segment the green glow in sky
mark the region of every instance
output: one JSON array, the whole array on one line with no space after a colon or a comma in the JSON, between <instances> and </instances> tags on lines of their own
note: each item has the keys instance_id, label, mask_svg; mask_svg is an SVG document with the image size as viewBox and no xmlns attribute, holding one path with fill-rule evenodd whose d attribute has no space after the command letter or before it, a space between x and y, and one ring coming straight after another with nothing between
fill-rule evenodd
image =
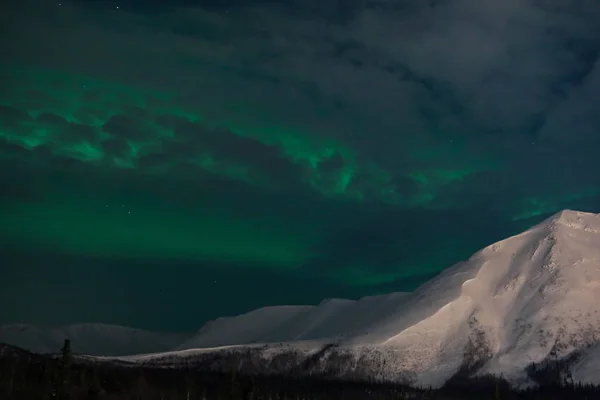
<instances>
[{"instance_id":1,"label":"green glow in sky","mask_svg":"<svg viewBox=\"0 0 600 400\"><path fill-rule=\"evenodd\" d=\"M202 208L179 210L133 199L128 201L104 203L98 201L73 196L68 198L48 198L43 203L21 205L11 208L8 215L3 215L0 227L0 235L33 242L43 247L75 254L128 258L138 258L145 257L158 258L223 260L229 262L259 264L269 268L293 268L298 267L307 251L305 238L310 234L316 239L315 232L301 232L301 227L289 232L276 221L264 216L235 219L219 210Z\"/></svg>"},{"instance_id":2,"label":"green glow in sky","mask_svg":"<svg viewBox=\"0 0 600 400\"><path fill-rule=\"evenodd\" d=\"M193 167L191 174L210 173L227 177L269 190L276 190L278 185L263 174L271 171L246 164L244 159L227 158L223 163L218 156L194 147L188 154L165 157L164 165L157 167L138 166L139 160L146 154L162 150L176 138L176 132L156 122L156 117L166 115L179 116L212 129L224 126L238 136L250 137L268 145L281 147L281 155L292 165L302 170L300 178L307 188L320 195L358 201L373 197L388 202L406 205L435 197L435 184L447 184L468 174L469 170L453 171L423 171L410 175L422 185L421 192L404 194L391 183L392 175L371 161L358 161L357 152L340 143L266 121L245 126L235 121L209 121L201 112L177 105L176 96L65 73L22 68L9 71L11 88L0 100L1 104L23 112L23 118L3 124L1 133L4 140L32 151L29 160L25 157L21 162L32 162L35 149L48 145L51 153L87 163L95 170L133 169L140 174L156 175L159 180L177 174L176 165L184 160ZM73 252L128 256L152 255L158 257L198 257L246 260L285 267L297 267L302 263L319 237L320 224L316 221L310 229L299 228L299 221L283 226L277 223L278 217L248 215L232 221L225 210L218 212L206 209L176 211L171 209L161 210L143 202L127 207L127 213L105 209L103 203L91 204L59 192L33 204L21 204L12 208L9 214L2 216L1 232L5 235ZM126 137L126 150L117 154L109 154L102 144L119 138L103 129L103 125L114 115L128 115L137 122L134 128L144 133ZM90 136L65 136L67 125L58 123L47 115L61 117L69 124L86 128ZM369 194L351 184L356 174L364 174L369 180ZM340 164L328 170L321 167L337 155ZM254 231L255 220L263 220L259 234Z\"/></svg>"},{"instance_id":3,"label":"green glow in sky","mask_svg":"<svg viewBox=\"0 0 600 400\"><path fill-rule=\"evenodd\" d=\"M96 173L118 175L121 170L156 182L157 191L162 183L184 177L182 185L193 185L195 178L208 174L236 181L267 193L282 193L296 189L300 195L347 203L382 202L397 207L436 207L439 192L480 172L497 168L493 162L471 164L465 159L460 167L451 164L445 169L431 166L403 171L389 171L361 155L361 151L320 132L304 131L276 117L268 118L268 110L256 110L260 118L252 118L251 105L237 104L231 108L244 108L245 112L232 115L231 119L215 118L178 100L175 94L63 72L28 68L15 68L4 71L11 84L0 100L0 104L11 109L3 117L0 136L9 143L29 150L16 161L24 168L40 168L38 150L46 147L51 155L83 162L92 180ZM141 257L222 260L296 271L311 260L319 243L328 236L328 225L336 222L320 216L307 219L309 212L292 216L258 207L256 212L234 216L236 206L232 199L224 199L222 210L203 205L202 200L214 195L199 182L197 189L199 199L196 207L177 208L171 204L120 195L110 184L100 183L98 198L77 197L77 186L46 184L43 195L32 202L15 203L0 215L0 235L34 246L48 247L69 253L116 257ZM350 265L332 274L339 280L367 285L390 281L415 273L430 273L442 267L436 263L426 268L422 265L389 267L393 272L372 273L369 265ZM196 131L191 131L187 137L179 137L178 125L168 122L176 119L195 129L216 132L234 143L229 147L205 147L202 137L194 144ZM124 116L129 120L113 130L106 128L112 118ZM160 155L155 164L144 164L144 156ZM540 203L532 201L530 214L540 213ZM408 189L400 185L398 178L415 183ZM296 171L278 178L280 167ZM256 155L243 146L258 146ZM415 152L417 158L427 158L426 152ZM116 150L106 145L114 142L121 146ZM110 196L121 198L117 201L102 200ZM73 172L66 167L65 180ZM175 143L184 146L173 151ZM265 161L260 157L274 157ZM40 181L53 179L47 176Z\"/></svg>"},{"instance_id":4,"label":"green glow in sky","mask_svg":"<svg viewBox=\"0 0 600 400\"><path fill-rule=\"evenodd\" d=\"M116 167L127 168L139 168L136 163L143 155L163 150L166 143L175 139L174 131L156 122L156 117L166 115L179 116L210 129L227 129L239 137L247 137L281 149L283 157L304 171L304 181L316 191L324 195L335 195L360 200L368 195L352 184L353 179L366 176L375 187L370 188L370 196L376 193L386 202L408 205L415 205L435 199L436 188L464 178L480 170L479 166L466 166L460 169L438 170L429 168L405 173L405 177L419 182L419 191L403 194L401 188L394 187L391 174L372 160L360 159L360 149L353 149L321 132L307 132L291 126L285 126L285 121L277 122L275 117L257 120L233 114L231 119L215 118L211 120L199 110L178 103L176 94L153 91L77 75L28 69L8 70L7 78L14 84L1 100L1 105L13 107L29 114L31 120L1 129L3 138L28 148L51 144L55 153L90 162L103 161ZM187 155L187 161L203 170L245 181L251 185L269 186L269 180L243 161L229 160L220 162L208 152L198 150ZM115 135L102 131L102 127L112 116L129 115L136 123L135 129L144 132L139 137L127 138L128 150L116 155L107 154L101 143L115 139ZM70 123L88 126L93 140L83 137L67 141L61 138L63 127L50 125L43 117L46 112L63 118ZM320 171L320 165L337 156L344 160L335 171ZM171 164L182 159L170 159ZM152 172L167 172L156 168ZM237 105L238 109L249 105Z\"/></svg>"}]
</instances>

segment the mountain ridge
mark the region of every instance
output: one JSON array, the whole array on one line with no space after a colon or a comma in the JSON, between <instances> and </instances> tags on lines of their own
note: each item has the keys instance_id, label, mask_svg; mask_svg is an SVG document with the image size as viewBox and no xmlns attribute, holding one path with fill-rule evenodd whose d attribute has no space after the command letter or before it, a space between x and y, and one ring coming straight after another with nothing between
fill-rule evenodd
<instances>
[{"instance_id":1,"label":"mountain ridge","mask_svg":"<svg viewBox=\"0 0 600 400\"><path fill-rule=\"evenodd\" d=\"M395 293L365 297L357 300L327 299L315 306L275 306L265 307L236 316L220 318L207 323L191 337L176 344L166 352L121 358L130 362L177 362L178 357L197 356L206 362L208 353L230 360L249 355L256 358L255 365L270 365L280 356L287 355L304 366L306 359L315 371L336 370L335 374L360 374L390 380L409 375L417 385L438 387L457 373L504 375L516 384L530 384L527 369L532 364L572 358L575 378L587 383L600 375L600 311L596 300L600 298L600 215L570 210L563 210L525 231L485 247L466 260L455 264L410 293ZM288 363L281 364L278 368L297 368ZM211 360L220 368L228 363ZM342 368L338 365L343 359L347 366Z\"/></svg>"},{"instance_id":2,"label":"mountain ridge","mask_svg":"<svg viewBox=\"0 0 600 400\"><path fill-rule=\"evenodd\" d=\"M468 363L479 364L479 372L510 376L514 381L526 380L527 365L542 362L551 357L564 357L592 346L600 340L600 319L595 300L600 297L600 215L565 209L523 232L485 247L465 261L456 264L412 292L390 302L385 296L376 296L372 304L359 300L334 310L325 322L336 322L339 331L330 331L320 337L302 336L290 340L290 335L264 337L263 343L288 343L293 347L293 341L317 340L318 344L334 343L342 348L349 348L357 354L367 354L375 349L383 358L374 364L385 363L385 370L373 365L378 375L391 376L405 372L418 374L420 384L438 386ZM207 343L203 348L237 344L232 339L227 343ZM180 349L192 349L201 338L196 337ZM326 307L322 304L308 311L315 315ZM474 353L475 360L466 360L465 354L468 350ZM244 337L239 337L237 345L248 344ZM371 320L364 315L378 314ZM352 325L352 321L362 321L357 325ZM228 321L234 323L235 317Z\"/></svg>"}]
</instances>

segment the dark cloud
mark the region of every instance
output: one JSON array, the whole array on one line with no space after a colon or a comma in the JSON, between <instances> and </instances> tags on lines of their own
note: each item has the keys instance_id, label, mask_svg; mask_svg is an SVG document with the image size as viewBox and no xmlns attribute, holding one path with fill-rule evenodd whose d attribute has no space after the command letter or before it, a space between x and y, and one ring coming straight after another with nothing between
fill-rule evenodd
<instances>
[{"instance_id":1,"label":"dark cloud","mask_svg":"<svg viewBox=\"0 0 600 400\"><path fill-rule=\"evenodd\" d=\"M417 191L404 176L416 169L450 165L458 159L477 165L482 158L496 161L503 169L494 171L504 186L496 186L497 197L510 192L517 196L536 187L540 197L553 185L574 186L571 177L579 168L592 166L597 149L597 113L595 109L598 77L597 64L600 10L596 2L584 0L571 5L552 0L534 2L510 0L500 4L470 0L447 2L395 2L366 0L342 4L338 2L228 3L220 7L200 2L171 4L168 9L152 6L127 8L141 14L93 12L82 6L59 11L53 5L44 11L58 18L44 20L37 29L55 32L57 19L78 34L69 35L62 46L56 49L28 35L25 29L19 31L19 39L26 44L35 39L36 46L6 47L13 56L26 57L23 48L53 49L46 61L55 65L73 62L75 51L101 35L103 39L87 61L79 57L75 63L81 70L174 90L196 107L216 114L217 120L231 113L230 97L240 98L240 104L256 104L283 118L283 123L302 126L307 132L335 137L383 167L399 180L400 191L407 194ZM187 153L190 157L209 148L261 170L285 171L280 180L297 173L274 149L265 144L230 142L237 137L225 134L217 142L207 128L171 121L182 141L165 144L164 156ZM449 196L442 203L471 202L472 196L486 197L490 189L474 177L457 180L441 190ZM122 138L141 138L149 132L140 125L143 109L109 119L105 128ZM380 193L367 171L354 176L350 189ZM37 25L36 13L18 13L20 25L9 23L10 27ZM434 148L436 157L422 159L419 154ZM508 177L517 174L522 182L517 188ZM195 135L207 141L196 145L180 143L196 140ZM120 28L108 32L105 28L109 23ZM459 143L461 149L445 150ZM126 52L129 57L113 57Z\"/></svg>"},{"instance_id":2,"label":"dark cloud","mask_svg":"<svg viewBox=\"0 0 600 400\"><path fill-rule=\"evenodd\" d=\"M4 158L9 158L7 159L15 158L19 158L26 157L31 152L21 145L15 143L8 140L4 138L0 138L0 155Z\"/></svg>"},{"instance_id":3,"label":"dark cloud","mask_svg":"<svg viewBox=\"0 0 600 400\"><path fill-rule=\"evenodd\" d=\"M330 190L335 191L336 187L340 181L344 172L344 167L348 167L345 159L340 153L336 153L328 158L320 160L317 166L319 177L319 182L321 186Z\"/></svg>"},{"instance_id":4,"label":"dark cloud","mask_svg":"<svg viewBox=\"0 0 600 400\"><path fill-rule=\"evenodd\" d=\"M173 130L177 128L182 129L189 125L194 126L190 121L183 117L169 114L160 114L153 119L159 125Z\"/></svg>"},{"instance_id":5,"label":"dark cloud","mask_svg":"<svg viewBox=\"0 0 600 400\"><path fill-rule=\"evenodd\" d=\"M174 116L161 116L156 120L161 124L171 127L176 138L185 142L188 142L192 145L206 145L206 141L215 136L215 133L209 128L199 123L192 122L185 118Z\"/></svg>"},{"instance_id":6,"label":"dark cloud","mask_svg":"<svg viewBox=\"0 0 600 400\"><path fill-rule=\"evenodd\" d=\"M173 153L167 152L159 152L157 153L153 153L145 154L141 156L137 159L137 166L144 168L167 167L171 167L174 162L173 157ZM199 167L196 167L194 169L198 171ZM182 163L176 163L179 165Z\"/></svg>"},{"instance_id":7,"label":"dark cloud","mask_svg":"<svg viewBox=\"0 0 600 400\"><path fill-rule=\"evenodd\" d=\"M85 142L94 143L98 141L97 133L93 127L83 124L69 122L62 116L46 112L36 117L36 121L42 124L46 128L53 129L56 133L55 137L61 144L70 145Z\"/></svg>"},{"instance_id":8,"label":"dark cloud","mask_svg":"<svg viewBox=\"0 0 600 400\"><path fill-rule=\"evenodd\" d=\"M143 126L144 121L125 115L112 115L102 126L103 131L120 139L143 140L152 138L155 133L151 131L146 127Z\"/></svg>"},{"instance_id":9,"label":"dark cloud","mask_svg":"<svg viewBox=\"0 0 600 400\"><path fill-rule=\"evenodd\" d=\"M112 156L125 158L130 154L131 148L127 141L121 138L112 138L102 142L102 147L105 153Z\"/></svg>"},{"instance_id":10,"label":"dark cloud","mask_svg":"<svg viewBox=\"0 0 600 400\"><path fill-rule=\"evenodd\" d=\"M294 93L324 102L344 102L347 114L330 116L341 128L333 133L355 145L387 165L396 166L398 148L409 149L418 136L442 139L459 136L479 143L479 148L496 155L494 146L499 139L508 147L516 135L533 139L541 137L548 115L554 115L573 89L583 85L591 72L597 50L597 6L588 1L579 2L577 7L561 5L555 1L523 2L512 0L499 5L469 0L453 2L428 3L361 1L344 8L345 19L328 18L329 14L341 15L340 6L287 3L273 7L260 3L227 6L231 11L228 15L211 7L204 9L178 4L162 23L146 15L151 25L140 24L139 28L160 30L164 24L171 28L171 36L164 34L151 44L133 34L124 37L114 34L121 48L135 47L141 51L151 45L153 49L168 48L174 63L159 61L148 65L154 76L169 76L169 85L187 84L188 88L203 87L230 92L236 85L243 88L238 95L263 101L253 85L262 85L256 77L265 76L280 82L273 91L281 95ZM228 71L246 74L231 81L231 86L224 82L209 83L204 79ZM378 140L369 140L365 131L377 116L380 120ZM340 118L349 119L348 112L366 125L347 129ZM203 65L202 72L177 64L184 58ZM205 28L182 39L180 31L187 25ZM304 115L303 119L313 125L317 123L314 116ZM486 139L486 132L502 137ZM123 59L115 61L126 70Z\"/></svg>"},{"instance_id":11,"label":"dark cloud","mask_svg":"<svg viewBox=\"0 0 600 400\"><path fill-rule=\"evenodd\" d=\"M69 122L63 116L48 112L44 112L33 118L27 111L7 106L0 106L0 126L17 140L23 140L30 137L35 134L36 129L43 129L47 131L58 144L68 146L85 142L92 143L97 143L98 139L97 133L93 127L84 124Z\"/></svg>"},{"instance_id":12,"label":"dark cloud","mask_svg":"<svg viewBox=\"0 0 600 400\"><path fill-rule=\"evenodd\" d=\"M328 158L323 160L318 164L318 168L320 172L328 173L332 173L339 172L346 164L343 156L339 153L335 153L335 154Z\"/></svg>"},{"instance_id":13,"label":"dark cloud","mask_svg":"<svg viewBox=\"0 0 600 400\"><path fill-rule=\"evenodd\" d=\"M298 166L286 158L281 148L275 145L266 144L258 140L248 137L243 137L235 134L225 129L219 129L209 136L205 137L203 144L206 145L210 152L217 157L217 160L227 162L240 162L253 168L266 175L278 183L291 183L290 180L295 183L300 177L301 170Z\"/></svg>"},{"instance_id":14,"label":"dark cloud","mask_svg":"<svg viewBox=\"0 0 600 400\"><path fill-rule=\"evenodd\" d=\"M21 124L32 119L26 111L19 109L13 107L0 105L0 125L4 130L11 131L17 131L21 129Z\"/></svg>"},{"instance_id":15,"label":"dark cloud","mask_svg":"<svg viewBox=\"0 0 600 400\"><path fill-rule=\"evenodd\" d=\"M85 141L92 143L94 143L98 141L96 130L92 127L88 125L75 123L69 123L69 125L63 130L61 132L60 138L68 144L75 143L79 143Z\"/></svg>"},{"instance_id":16,"label":"dark cloud","mask_svg":"<svg viewBox=\"0 0 600 400\"><path fill-rule=\"evenodd\" d=\"M42 113L35 119L39 122L53 126L57 127L58 129L62 128L68 124L68 122L61 116L50 113Z\"/></svg>"},{"instance_id":17,"label":"dark cloud","mask_svg":"<svg viewBox=\"0 0 600 400\"><path fill-rule=\"evenodd\" d=\"M31 150L32 160L32 168L42 170L41 177L52 177L56 172L56 176L64 176L67 181L70 176L75 177L85 175L86 171L93 170L93 167L87 162L74 157L70 153L65 153L63 149L54 145L53 143L48 143L37 146Z\"/></svg>"},{"instance_id":18,"label":"dark cloud","mask_svg":"<svg viewBox=\"0 0 600 400\"><path fill-rule=\"evenodd\" d=\"M264 143L254 138L241 136L225 128L209 128L199 123L191 122L187 119L174 116L161 116L156 121L162 125L173 129L175 139L164 144L166 154L173 154L188 155L200 153L209 154L214 157L216 162L225 164L236 163L253 169L279 184L297 184L302 175L302 168L289 160L279 146Z\"/></svg>"}]
</instances>

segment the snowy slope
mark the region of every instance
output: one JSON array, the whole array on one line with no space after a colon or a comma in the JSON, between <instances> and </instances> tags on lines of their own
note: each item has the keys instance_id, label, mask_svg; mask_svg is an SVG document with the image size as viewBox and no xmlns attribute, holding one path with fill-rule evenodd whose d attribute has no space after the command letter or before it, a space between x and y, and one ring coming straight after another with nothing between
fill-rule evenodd
<instances>
[{"instance_id":1,"label":"snowy slope","mask_svg":"<svg viewBox=\"0 0 600 400\"><path fill-rule=\"evenodd\" d=\"M590 383L596 385L600 385L600 344L598 344L586 351L583 357L573 366L573 379L577 381Z\"/></svg>"},{"instance_id":2,"label":"snowy slope","mask_svg":"<svg viewBox=\"0 0 600 400\"><path fill-rule=\"evenodd\" d=\"M207 324L191 339L178 348L185 349L215 347L244 344L316 340L340 341L344 337L360 332L364 327L393 313L407 293L396 293L379 296L366 297L356 301L341 299L326 299L317 306L278 306L261 308L236 317L220 318Z\"/></svg>"},{"instance_id":3,"label":"snowy slope","mask_svg":"<svg viewBox=\"0 0 600 400\"><path fill-rule=\"evenodd\" d=\"M373 328L371 337L361 337L362 341L378 343L386 347L401 350L410 369L419 370L426 376L430 371L455 369L458 357L470 338L474 340L478 332L482 332L493 357L486 366L486 371L507 376L516 375L532 362L539 362L549 357L553 349L559 357L600 340L600 319L598 298L600 300L600 215L563 211L524 233L489 246L476 254L466 263L450 269L417 291L407 306L409 311L398 317L383 321Z\"/></svg>"},{"instance_id":4,"label":"snowy slope","mask_svg":"<svg viewBox=\"0 0 600 400\"><path fill-rule=\"evenodd\" d=\"M256 342L273 330L277 330L282 324L298 315L310 310L312 306L275 306L257 309L240 316L219 318L213 321L206 323L196 335L178 347L181 349L196 348L215 347L239 344L248 344Z\"/></svg>"},{"instance_id":5,"label":"snowy slope","mask_svg":"<svg viewBox=\"0 0 600 400\"><path fill-rule=\"evenodd\" d=\"M43 327L26 324L0 325L0 343L5 343L38 353L54 353L59 351L65 339L71 339L73 352L94 355L114 356L158 352L173 348L188 338L190 334L169 334L155 333L126 327L102 324L77 324L59 327Z\"/></svg>"},{"instance_id":6,"label":"snowy slope","mask_svg":"<svg viewBox=\"0 0 600 400\"><path fill-rule=\"evenodd\" d=\"M358 355L373 353L373 369L379 376L392 377L405 372L416 373L419 384L439 386L466 363L482 360L480 372L489 372L517 379L523 378L528 364L562 356L590 346L600 340L600 215L566 210L557 214L525 232L491 245L476 253L467 261L451 267L409 295L395 294L362 299L358 301L326 301L317 307L285 309L274 317L269 316L277 307L258 310L239 317L227 318L225 323L213 322L208 337L205 329L180 348L207 347L261 342L265 343L316 340L315 344L336 343ZM599 363L600 351L596 351L576 367L584 371ZM248 324L255 325L251 335L247 334ZM464 358L467 348L474 359ZM585 377L589 372L580 372L578 376ZM225 336L226 340L214 339Z\"/></svg>"}]
</instances>

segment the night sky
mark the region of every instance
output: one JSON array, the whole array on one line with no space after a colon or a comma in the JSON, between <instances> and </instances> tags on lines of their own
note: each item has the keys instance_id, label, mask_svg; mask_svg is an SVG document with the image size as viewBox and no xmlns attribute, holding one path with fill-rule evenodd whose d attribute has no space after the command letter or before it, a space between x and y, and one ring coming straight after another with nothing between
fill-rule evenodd
<instances>
[{"instance_id":1,"label":"night sky","mask_svg":"<svg viewBox=\"0 0 600 400\"><path fill-rule=\"evenodd\" d=\"M600 5L597 0L320 0L254 1L146 0L111 2L81 1L8 0L0 8L0 323L40 323L103 322L160 330L196 330L209 318L240 313L263 305L314 304L327 297L354 297L410 289L488 244L518 232L565 207L600 213Z\"/></svg>"}]
</instances>

